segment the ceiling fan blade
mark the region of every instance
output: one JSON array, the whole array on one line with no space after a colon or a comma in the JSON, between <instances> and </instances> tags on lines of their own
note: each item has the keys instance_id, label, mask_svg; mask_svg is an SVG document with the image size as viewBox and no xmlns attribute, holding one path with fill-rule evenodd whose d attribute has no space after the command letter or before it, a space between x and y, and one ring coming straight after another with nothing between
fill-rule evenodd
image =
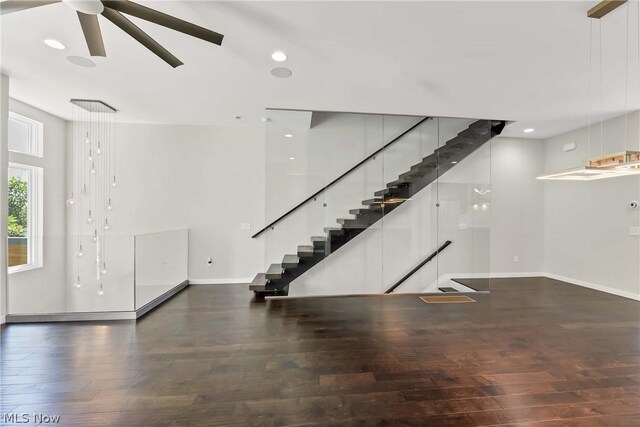
<instances>
[{"instance_id":1,"label":"ceiling fan blade","mask_svg":"<svg viewBox=\"0 0 640 427\"><path fill-rule=\"evenodd\" d=\"M175 68L183 64L180 60L163 47L147 34L119 12L115 10L105 6L102 15L131 36L170 65Z\"/></svg>"},{"instance_id":2,"label":"ceiling fan blade","mask_svg":"<svg viewBox=\"0 0 640 427\"><path fill-rule=\"evenodd\" d=\"M9 0L0 2L0 14L7 14L24 10L32 8L46 5L60 2L62 0Z\"/></svg>"},{"instance_id":3,"label":"ceiling fan blade","mask_svg":"<svg viewBox=\"0 0 640 427\"><path fill-rule=\"evenodd\" d=\"M103 0L103 4L107 7L114 9L122 13L136 17L174 30L218 45L222 44L224 35L218 33L199 26L183 20L127 0Z\"/></svg>"},{"instance_id":4,"label":"ceiling fan blade","mask_svg":"<svg viewBox=\"0 0 640 427\"><path fill-rule=\"evenodd\" d=\"M85 14L81 12L77 12L84 36L91 56L97 56L106 57L106 53L97 15L93 15Z\"/></svg>"}]
</instances>

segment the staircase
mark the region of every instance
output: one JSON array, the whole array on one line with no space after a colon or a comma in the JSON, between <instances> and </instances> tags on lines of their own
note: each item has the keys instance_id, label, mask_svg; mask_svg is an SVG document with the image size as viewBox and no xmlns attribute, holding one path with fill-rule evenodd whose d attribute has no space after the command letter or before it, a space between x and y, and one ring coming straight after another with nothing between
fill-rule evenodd
<instances>
[{"instance_id":1,"label":"staircase","mask_svg":"<svg viewBox=\"0 0 640 427\"><path fill-rule=\"evenodd\" d=\"M359 234L427 186L492 138L500 134L506 123L502 121L478 120L445 144L413 166L396 180L387 184L385 188L374 193L374 198L362 201L363 207L350 210L354 218L341 218L337 220L341 227L324 229L325 235L311 237L310 244L298 246L296 254L285 254L281 263L271 265L266 272L257 274L250 286L250 290L261 296L276 296L287 295L290 283L354 238Z\"/></svg>"}]
</instances>

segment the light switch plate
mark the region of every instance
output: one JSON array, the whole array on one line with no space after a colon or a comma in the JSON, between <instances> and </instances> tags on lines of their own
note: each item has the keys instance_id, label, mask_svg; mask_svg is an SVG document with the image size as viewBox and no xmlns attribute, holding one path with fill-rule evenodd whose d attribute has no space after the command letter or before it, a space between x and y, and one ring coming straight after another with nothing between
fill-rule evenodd
<instances>
[{"instance_id":1,"label":"light switch plate","mask_svg":"<svg viewBox=\"0 0 640 427\"><path fill-rule=\"evenodd\" d=\"M249 223L241 223L240 226L240 230L247 230L247 231L251 229L251 224Z\"/></svg>"},{"instance_id":2,"label":"light switch plate","mask_svg":"<svg viewBox=\"0 0 640 427\"><path fill-rule=\"evenodd\" d=\"M640 227L631 226L630 228L629 226L629 235L632 236L640 236Z\"/></svg>"}]
</instances>

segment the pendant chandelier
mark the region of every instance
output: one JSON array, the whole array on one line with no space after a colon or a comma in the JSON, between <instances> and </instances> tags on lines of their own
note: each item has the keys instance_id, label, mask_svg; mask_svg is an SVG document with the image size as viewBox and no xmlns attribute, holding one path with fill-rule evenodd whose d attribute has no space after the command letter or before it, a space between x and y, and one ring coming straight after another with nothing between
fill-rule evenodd
<instances>
[{"instance_id":1,"label":"pendant chandelier","mask_svg":"<svg viewBox=\"0 0 640 427\"><path fill-rule=\"evenodd\" d=\"M73 147L72 151L73 169L70 194L66 202L68 207L75 209L75 259L76 279L73 283L74 288L81 289L83 281L83 272L95 270L95 281L98 296L102 296L105 292L103 280L107 272L107 246L106 237L111 228L109 216L113 208L112 201L112 192L117 186L115 167L115 109L101 101L72 99L73 108ZM81 267L86 262L88 267Z\"/></svg>"},{"instance_id":2,"label":"pendant chandelier","mask_svg":"<svg viewBox=\"0 0 640 427\"><path fill-rule=\"evenodd\" d=\"M600 73L600 99L601 105L600 136L601 152L600 156L587 159L582 166L555 173L540 176L536 179L549 180L572 180L587 181L633 175L640 175L640 151L633 151L627 150L628 140L627 136L629 57L629 21L630 17L629 2L627 6L626 47L625 55L626 59L625 78L625 127L624 138L625 150L620 152L604 154L604 134L603 130L604 122L602 115L604 111L602 89L603 82L602 71L602 18L612 11L626 2L626 0L604 0L588 11L587 15L590 20L589 50L589 93L591 93L591 72L592 30L594 20L599 20L599 32L600 36L599 51ZM590 156L592 125L591 127L591 112L589 116L587 151L587 156ZM638 54L638 71L640 79L640 29L639 27ZM638 9L638 24L640 27L640 3Z\"/></svg>"}]
</instances>

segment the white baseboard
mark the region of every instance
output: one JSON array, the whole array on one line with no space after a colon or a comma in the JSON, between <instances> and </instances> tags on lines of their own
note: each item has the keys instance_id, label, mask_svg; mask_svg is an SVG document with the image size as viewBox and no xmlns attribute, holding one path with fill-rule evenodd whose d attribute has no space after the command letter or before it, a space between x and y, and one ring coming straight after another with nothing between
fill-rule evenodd
<instances>
[{"instance_id":1,"label":"white baseboard","mask_svg":"<svg viewBox=\"0 0 640 427\"><path fill-rule=\"evenodd\" d=\"M216 279L189 279L189 285L216 285L237 284L248 284L252 282L253 278L221 278Z\"/></svg>"},{"instance_id":2,"label":"white baseboard","mask_svg":"<svg viewBox=\"0 0 640 427\"><path fill-rule=\"evenodd\" d=\"M6 315L2 315L1 317L0 315L0 325L6 323Z\"/></svg>"},{"instance_id":3,"label":"white baseboard","mask_svg":"<svg viewBox=\"0 0 640 427\"><path fill-rule=\"evenodd\" d=\"M580 286L599 291L635 300L640 301L640 294L636 294L597 284L581 280L555 274L551 273L545 273L544 276L552 279L561 281Z\"/></svg>"}]
</instances>

